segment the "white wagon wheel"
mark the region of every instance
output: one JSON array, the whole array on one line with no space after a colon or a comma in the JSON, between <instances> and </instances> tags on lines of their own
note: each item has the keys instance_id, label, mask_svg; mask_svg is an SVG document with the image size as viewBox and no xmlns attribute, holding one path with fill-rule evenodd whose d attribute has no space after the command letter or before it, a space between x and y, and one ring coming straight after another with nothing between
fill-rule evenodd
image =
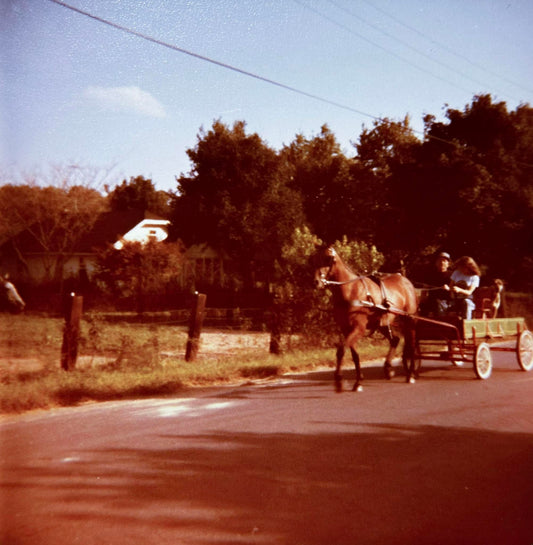
<instances>
[{"instance_id":1,"label":"white wagon wheel","mask_svg":"<svg viewBox=\"0 0 533 545\"><path fill-rule=\"evenodd\" d=\"M521 369L525 371L530 371L533 367L533 335L530 331L526 329L519 334L517 341L516 352L518 363Z\"/></svg>"},{"instance_id":2,"label":"white wagon wheel","mask_svg":"<svg viewBox=\"0 0 533 545\"><path fill-rule=\"evenodd\" d=\"M492 370L492 358L489 345L486 343L480 343L476 349L474 360L474 369L476 376L480 379L487 379L490 377Z\"/></svg>"}]
</instances>

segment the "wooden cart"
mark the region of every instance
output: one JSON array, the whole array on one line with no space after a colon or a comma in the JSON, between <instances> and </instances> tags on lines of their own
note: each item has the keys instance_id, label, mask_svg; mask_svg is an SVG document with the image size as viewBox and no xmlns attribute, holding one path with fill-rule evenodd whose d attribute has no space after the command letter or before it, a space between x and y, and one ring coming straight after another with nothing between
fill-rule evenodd
<instances>
[{"instance_id":1,"label":"wooden cart","mask_svg":"<svg viewBox=\"0 0 533 545\"><path fill-rule=\"evenodd\" d=\"M459 366L472 362L475 374L480 379L486 379L490 377L492 370L492 360L491 351L508 351L515 352L519 367L524 371L530 371L533 367L533 335L528 329L524 318L518 317L506 318L465 319L454 317L437 320L420 317L416 317L415 338L415 354L417 369L422 360L449 361ZM510 346L502 341L516 340L514 345Z\"/></svg>"}]
</instances>

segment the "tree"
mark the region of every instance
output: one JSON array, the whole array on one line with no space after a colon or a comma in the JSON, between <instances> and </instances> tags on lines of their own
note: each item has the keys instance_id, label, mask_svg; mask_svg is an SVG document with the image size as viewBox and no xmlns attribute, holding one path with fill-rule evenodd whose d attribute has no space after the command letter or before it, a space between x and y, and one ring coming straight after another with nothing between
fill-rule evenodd
<instances>
[{"instance_id":1,"label":"tree","mask_svg":"<svg viewBox=\"0 0 533 545\"><path fill-rule=\"evenodd\" d=\"M295 229L292 236L283 247L280 267L275 290L276 295L274 309L279 330L286 333L305 332L305 342L316 345L325 344L338 340L338 331L333 318L330 301L331 293L327 290L313 289L313 259L319 247L323 246L323 241L305 226ZM355 273L368 274L377 271L384 262L384 257L375 246L344 237L332 243L335 249Z\"/></svg>"},{"instance_id":2,"label":"tree","mask_svg":"<svg viewBox=\"0 0 533 545\"><path fill-rule=\"evenodd\" d=\"M372 241L380 247L389 257L388 268L399 268L410 254L419 249L421 242L418 238L425 233L421 227L420 210L416 216L412 216L411 204L415 201L420 209L420 200L416 196L417 188L416 179L412 175L413 167L417 164L419 151L423 143L414 134L407 116L402 121L393 121L387 118L375 121L372 129L364 128L356 144L357 156L354 158L352 172L357 182L360 205L371 231L367 240Z\"/></svg>"},{"instance_id":3,"label":"tree","mask_svg":"<svg viewBox=\"0 0 533 545\"><path fill-rule=\"evenodd\" d=\"M527 280L532 271L526 267L533 243L533 185L531 176L533 132L533 111L528 105L522 105L514 112L508 112L505 102L494 103L490 95L479 95L463 111L448 109L446 113L447 123L437 123L431 115L425 118L427 138L424 148L424 160L426 164L438 165L442 181L440 191L448 205L450 217L447 227L445 237L450 249L459 254L470 254L488 267L492 276L500 275L515 283L522 283Z\"/></svg>"},{"instance_id":4,"label":"tree","mask_svg":"<svg viewBox=\"0 0 533 545\"><path fill-rule=\"evenodd\" d=\"M320 237L330 242L348 233L353 236L355 228L354 221L357 214L357 200L354 195L352 181L350 177L350 163L342 152L339 144L327 125L322 125L320 134L312 138L305 138L302 134L297 135L292 143L281 150L280 155L290 178L290 187L299 192L302 196L306 220Z\"/></svg>"},{"instance_id":5,"label":"tree","mask_svg":"<svg viewBox=\"0 0 533 545\"><path fill-rule=\"evenodd\" d=\"M172 216L173 236L182 238L187 244L205 242L227 255L238 268L237 272L245 282L251 283L255 272L260 268L264 274L271 274L274 262L281 252L281 246L290 236L295 226L302 223L303 217L300 195L287 186L281 164L276 152L267 146L257 134L246 134L244 122L236 122L231 128L216 120L209 131L200 130L196 147L187 151L193 167L188 176L181 176L178 180L178 192L174 199Z\"/></svg>"},{"instance_id":6,"label":"tree","mask_svg":"<svg viewBox=\"0 0 533 545\"><path fill-rule=\"evenodd\" d=\"M27 183L18 185L8 184L0 187L0 214L2 218L1 228L5 237L11 237L12 247L24 263L24 258L19 247L19 236L23 236L25 241L31 241L44 254L44 263L47 280L61 281L63 277L63 264L85 234L89 232L99 215L105 208L106 203L104 198L97 190L90 188L90 181L85 185L73 185L71 180L80 174L73 173L72 169L64 167L51 167L49 172L28 177ZM36 181L52 181L55 185L39 186Z\"/></svg>"},{"instance_id":7,"label":"tree","mask_svg":"<svg viewBox=\"0 0 533 545\"><path fill-rule=\"evenodd\" d=\"M131 177L129 181L123 180L121 184L116 186L108 195L111 210L122 210L137 209L145 211L150 211L163 217L167 217L169 213L169 206L170 196L168 192L156 190L152 181L141 176Z\"/></svg>"},{"instance_id":8,"label":"tree","mask_svg":"<svg viewBox=\"0 0 533 545\"><path fill-rule=\"evenodd\" d=\"M116 249L112 244L98 254L98 270L96 276L97 280L107 288L116 298L133 300L138 312L142 312L151 306L150 301L168 292L169 287L175 291L177 283L177 276L183 264L183 248L181 244L162 243L155 241L150 241L144 245L139 242L125 242L121 249Z\"/></svg>"}]
</instances>

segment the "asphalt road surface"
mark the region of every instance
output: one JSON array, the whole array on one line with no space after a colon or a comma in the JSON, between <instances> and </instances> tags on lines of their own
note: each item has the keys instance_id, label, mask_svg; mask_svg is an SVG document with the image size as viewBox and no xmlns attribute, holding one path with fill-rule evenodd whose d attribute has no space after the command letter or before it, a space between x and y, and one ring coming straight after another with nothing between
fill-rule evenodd
<instances>
[{"instance_id":1,"label":"asphalt road surface","mask_svg":"<svg viewBox=\"0 0 533 545\"><path fill-rule=\"evenodd\" d=\"M533 545L533 373L520 372L513 354L494 354L495 369L489 381L476 380L472 369L457 369L448 364L424 364L422 378L414 385L405 384L402 376L386 382L381 368L367 368L363 393L334 393L331 371L288 377L277 381L191 392L182 397L96 404L4 419L0 424L2 444L0 545L263 544L310 545L358 544L409 545L467 544L472 545ZM345 372L349 387L352 373Z\"/></svg>"}]
</instances>

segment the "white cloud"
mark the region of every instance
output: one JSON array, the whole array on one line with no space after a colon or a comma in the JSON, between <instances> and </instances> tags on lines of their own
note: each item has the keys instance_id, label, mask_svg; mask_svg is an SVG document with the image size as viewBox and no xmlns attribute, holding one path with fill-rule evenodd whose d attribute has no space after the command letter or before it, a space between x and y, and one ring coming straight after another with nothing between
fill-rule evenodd
<instances>
[{"instance_id":1,"label":"white cloud","mask_svg":"<svg viewBox=\"0 0 533 545\"><path fill-rule=\"evenodd\" d=\"M133 112L147 116L161 118L166 116L165 110L162 104L149 93L135 86L111 87L103 87L91 86L86 88L83 94L85 98L107 110L118 112Z\"/></svg>"}]
</instances>

